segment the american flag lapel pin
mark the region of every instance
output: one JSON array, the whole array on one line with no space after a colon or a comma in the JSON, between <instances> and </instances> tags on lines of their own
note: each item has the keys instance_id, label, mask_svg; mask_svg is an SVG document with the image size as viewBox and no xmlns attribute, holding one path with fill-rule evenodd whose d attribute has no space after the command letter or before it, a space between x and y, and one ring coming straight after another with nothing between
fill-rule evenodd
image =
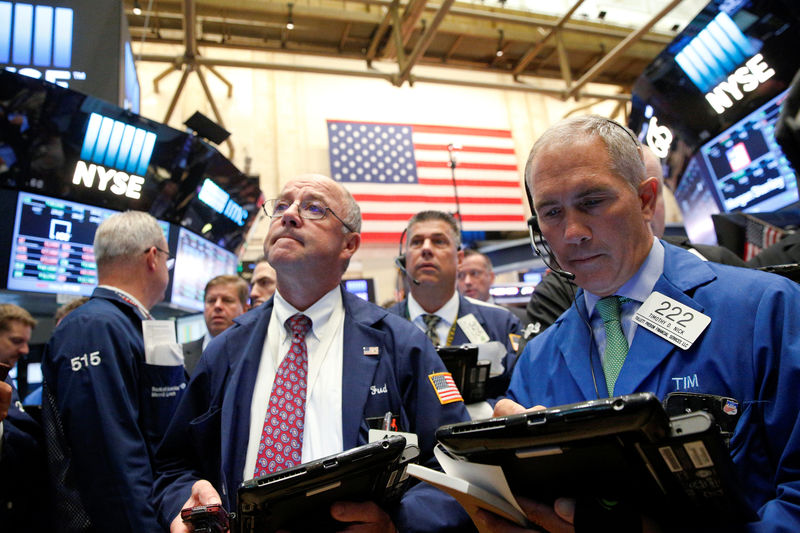
<instances>
[{"instance_id":1,"label":"american flag lapel pin","mask_svg":"<svg viewBox=\"0 0 800 533\"><path fill-rule=\"evenodd\" d=\"M380 351L378 346L364 346L363 348L362 346L363 355L368 356L375 356L379 355Z\"/></svg>"}]
</instances>

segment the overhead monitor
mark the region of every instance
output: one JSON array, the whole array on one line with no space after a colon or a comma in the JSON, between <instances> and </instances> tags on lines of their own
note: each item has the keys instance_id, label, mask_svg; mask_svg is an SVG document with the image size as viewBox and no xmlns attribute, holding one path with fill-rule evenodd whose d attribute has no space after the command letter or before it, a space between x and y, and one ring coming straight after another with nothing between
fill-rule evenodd
<instances>
[{"instance_id":1,"label":"overhead monitor","mask_svg":"<svg viewBox=\"0 0 800 533\"><path fill-rule=\"evenodd\" d=\"M18 193L12 236L8 274L6 287L11 290L47 293L72 294L89 296L97 284L97 272L93 246L94 235L100 223L116 211L24 192Z\"/></svg>"},{"instance_id":2,"label":"overhead monitor","mask_svg":"<svg viewBox=\"0 0 800 533\"><path fill-rule=\"evenodd\" d=\"M218 275L227 274L235 274L237 270L238 260L236 255L196 234L184 228L179 228L170 300L173 305L189 310L202 311L204 307L204 292L205 286L210 279Z\"/></svg>"},{"instance_id":3,"label":"overhead monitor","mask_svg":"<svg viewBox=\"0 0 800 533\"><path fill-rule=\"evenodd\" d=\"M774 137L774 130L781 104L787 95L784 91L701 146L697 153L690 159L675 191L675 196L683 215L687 235L692 242L714 244L716 240L711 214L737 212L772 212L798 202L797 176Z\"/></svg>"}]
</instances>

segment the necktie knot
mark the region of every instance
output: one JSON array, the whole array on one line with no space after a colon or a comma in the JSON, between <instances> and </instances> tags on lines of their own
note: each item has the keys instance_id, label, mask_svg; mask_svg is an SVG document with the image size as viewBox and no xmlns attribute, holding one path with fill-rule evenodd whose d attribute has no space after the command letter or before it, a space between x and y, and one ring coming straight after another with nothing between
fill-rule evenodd
<instances>
[{"instance_id":1,"label":"necktie knot","mask_svg":"<svg viewBox=\"0 0 800 533\"><path fill-rule=\"evenodd\" d=\"M287 329L293 334L293 338L301 340L304 339L311 327L312 323L310 318L303 314L298 313L287 319L286 324Z\"/></svg>"},{"instance_id":2,"label":"necktie knot","mask_svg":"<svg viewBox=\"0 0 800 533\"><path fill-rule=\"evenodd\" d=\"M620 322L621 297L615 295L613 296L608 296L601 299L596 303L596 307L601 318L604 324L614 321Z\"/></svg>"},{"instance_id":3,"label":"necktie knot","mask_svg":"<svg viewBox=\"0 0 800 533\"><path fill-rule=\"evenodd\" d=\"M434 314L423 314L422 319L426 326L425 332L428 337L433 343L433 344L438 346L440 344L438 334L436 330L436 327L441 319L440 317Z\"/></svg>"}]
</instances>

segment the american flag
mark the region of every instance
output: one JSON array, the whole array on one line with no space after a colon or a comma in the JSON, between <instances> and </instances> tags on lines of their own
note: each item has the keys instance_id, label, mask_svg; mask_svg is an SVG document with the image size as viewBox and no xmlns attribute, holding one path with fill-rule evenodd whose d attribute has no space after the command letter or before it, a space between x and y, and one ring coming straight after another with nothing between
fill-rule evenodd
<instances>
[{"instance_id":1,"label":"american flag","mask_svg":"<svg viewBox=\"0 0 800 533\"><path fill-rule=\"evenodd\" d=\"M438 210L452 213L456 212L456 196L452 181L451 156L456 160L455 175L461 217L464 231L486 231L525 230L525 224L520 177L510 130L431 125L370 123L327 120L331 176L345 185L360 205L363 218L362 237L365 242L397 242L409 218L421 210Z\"/></svg>"},{"instance_id":2,"label":"american flag","mask_svg":"<svg viewBox=\"0 0 800 533\"><path fill-rule=\"evenodd\" d=\"M441 403L441 404L445 404L458 401L463 401L462 397L450 372L443 372L441 373L435 373L428 376Z\"/></svg>"},{"instance_id":3,"label":"american flag","mask_svg":"<svg viewBox=\"0 0 800 533\"><path fill-rule=\"evenodd\" d=\"M744 214L745 220L745 240L743 258L746 261L750 260L764 249L779 241L784 236L786 232L780 228L776 227L748 214Z\"/></svg>"}]
</instances>

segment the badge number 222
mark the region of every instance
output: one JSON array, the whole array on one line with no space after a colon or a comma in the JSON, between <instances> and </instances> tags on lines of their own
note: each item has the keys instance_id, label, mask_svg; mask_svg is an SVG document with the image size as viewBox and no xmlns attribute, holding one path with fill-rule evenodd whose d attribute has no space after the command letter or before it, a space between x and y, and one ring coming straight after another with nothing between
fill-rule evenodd
<instances>
[{"instance_id":1,"label":"badge number 222","mask_svg":"<svg viewBox=\"0 0 800 533\"><path fill-rule=\"evenodd\" d=\"M684 312L684 308L664 299L659 305L664 307L659 307L653 312L668 319L683 327L688 327L689 322L694 318L694 314L688 310ZM677 319L683 317L679 320Z\"/></svg>"},{"instance_id":2,"label":"badge number 222","mask_svg":"<svg viewBox=\"0 0 800 533\"><path fill-rule=\"evenodd\" d=\"M77 356L70 359L71 368L74 373L80 370L85 367L87 368L91 365L92 366L97 366L101 363L101 358L99 355L99 351L95 351L88 354L84 354L81 356Z\"/></svg>"}]
</instances>

